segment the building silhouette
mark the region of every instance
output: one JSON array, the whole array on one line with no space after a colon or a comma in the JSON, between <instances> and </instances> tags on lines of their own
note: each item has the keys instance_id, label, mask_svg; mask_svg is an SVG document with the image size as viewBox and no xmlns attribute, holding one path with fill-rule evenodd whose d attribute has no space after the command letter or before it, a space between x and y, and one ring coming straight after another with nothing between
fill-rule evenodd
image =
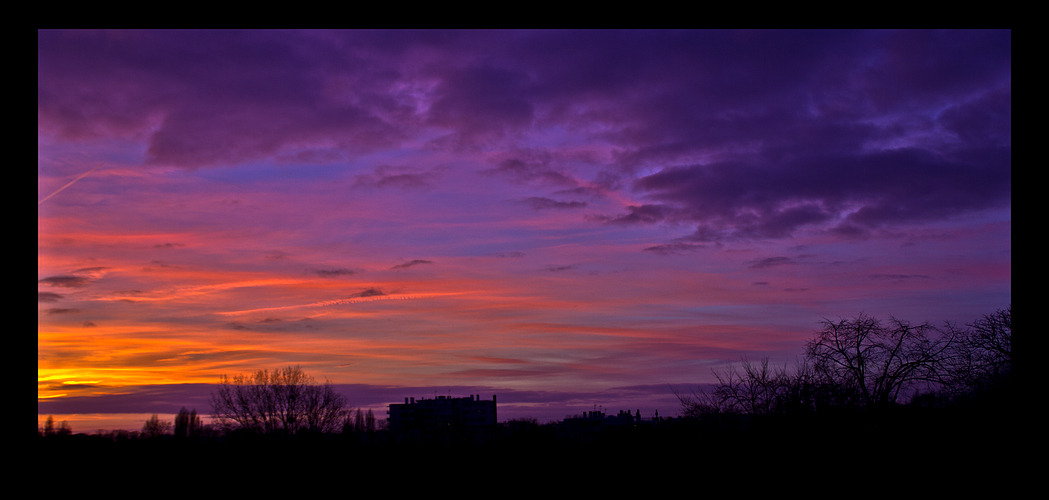
<instances>
[{"instance_id":1,"label":"building silhouette","mask_svg":"<svg viewBox=\"0 0 1049 500\"><path fill-rule=\"evenodd\" d=\"M496 395L490 400L482 400L479 395L471 395L467 397L458 398L439 396L433 399L425 399L405 398L405 404L389 404L388 417L389 431L401 441L418 442L446 442L461 441L484 442L491 440L496 434L497 422Z\"/></svg>"}]
</instances>

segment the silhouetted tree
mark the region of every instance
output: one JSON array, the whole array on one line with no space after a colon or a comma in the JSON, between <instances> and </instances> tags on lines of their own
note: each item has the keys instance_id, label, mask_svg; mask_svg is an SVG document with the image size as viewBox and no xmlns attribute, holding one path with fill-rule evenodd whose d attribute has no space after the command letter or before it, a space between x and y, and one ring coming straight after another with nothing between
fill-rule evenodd
<instances>
[{"instance_id":1,"label":"silhouetted tree","mask_svg":"<svg viewBox=\"0 0 1049 500\"><path fill-rule=\"evenodd\" d=\"M683 416L701 418L716 414L738 414L760 415L809 412L831 407L890 405L896 403L902 394L922 395L921 388L930 391L942 387L959 396L1000 384L1011 373L1011 307L985 316L961 331L948 323L944 329L938 329L927 323L916 325L891 317L887 326L877 319L861 314L854 319L823 320L823 327L806 345L806 357L790 373L786 368L770 369L767 358L756 364L743 359L741 373L733 366L723 373L713 372L717 380L712 391L678 396Z\"/></svg>"},{"instance_id":2,"label":"silhouetted tree","mask_svg":"<svg viewBox=\"0 0 1049 500\"><path fill-rule=\"evenodd\" d=\"M362 409L358 408L355 413L354 424L354 431L360 433L365 432L365 420L364 415Z\"/></svg>"},{"instance_id":3,"label":"silhouetted tree","mask_svg":"<svg viewBox=\"0 0 1049 500\"><path fill-rule=\"evenodd\" d=\"M344 397L336 392L330 382L318 385L298 367L288 367L271 373L265 370L258 371L252 376L237 376L230 380L225 375L221 378L220 387L211 394L212 416L228 429L243 429L260 433L281 433L294 434L303 430L319 432L336 432L342 424L346 413L346 402Z\"/></svg>"},{"instance_id":4,"label":"silhouetted tree","mask_svg":"<svg viewBox=\"0 0 1049 500\"><path fill-rule=\"evenodd\" d=\"M512 437L527 437L538 432L539 426L538 419L530 417L526 417L524 418L517 418L508 420L502 424L506 434Z\"/></svg>"},{"instance_id":5,"label":"silhouetted tree","mask_svg":"<svg viewBox=\"0 0 1049 500\"><path fill-rule=\"evenodd\" d=\"M765 415L773 412L777 399L777 391L786 376L785 370L771 370L768 365L768 358L763 358L759 364L755 365L743 358L742 362L743 374L737 373L734 367L730 368L726 374L713 373L719 382L715 387L713 396L717 403L717 407L723 411L756 415Z\"/></svg>"},{"instance_id":6,"label":"silhouetted tree","mask_svg":"<svg viewBox=\"0 0 1049 500\"><path fill-rule=\"evenodd\" d=\"M376 419L372 410L370 408L365 416L365 431L369 433L373 433L377 431L376 423Z\"/></svg>"},{"instance_id":7,"label":"silhouetted tree","mask_svg":"<svg viewBox=\"0 0 1049 500\"><path fill-rule=\"evenodd\" d=\"M676 394L685 417L702 419L721 414L736 414L759 415L806 413L821 407L837 405L828 386L821 383L807 358L798 362L791 373L786 366L779 368L770 368L768 358L763 358L758 364L742 358L742 373L732 366L724 373L713 371L717 382L711 391L686 395Z\"/></svg>"},{"instance_id":8,"label":"silhouetted tree","mask_svg":"<svg viewBox=\"0 0 1049 500\"><path fill-rule=\"evenodd\" d=\"M1006 309L1002 309L987 315L967 325L968 329L957 332L957 340L949 350L945 362L946 368L943 382L949 392L956 396L971 394L998 386L1011 376L1011 305Z\"/></svg>"},{"instance_id":9,"label":"silhouetted tree","mask_svg":"<svg viewBox=\"0 0 1049 500\"><path fill-rule=\"evenodd\" d=\"M698 392L692 391L691 394L680 394L675 391L674 392L678 399L681 406L681 415L686 418L702 420L726 412L720 405L711 392Z\"/></svg>"},{"instance_id":10,"label":"silhouetted tree","mask_svg":"<svg viewBox=\"0 0 1049 500\"><path fill-rule=\"evenodd\" d=\"M146 421L141 432L142 437L147 438L153 438L165 435L170 431L172 425L171 422L163 421L160 420L157 414L153 414L151 418Z\"/></svg>"},{"instance_id":11,"label":"silhouetted tree","mask_svg":"<svg viewBox=\"0 0 1049 500\"><path fill-rule=\"evenodd\" d=\"M954 336L953 330L943 334L927 322L916 326L892 317L886 327L877 319L861 314L856 319L835 321L823 320L824 327L807 345L807 355L817 374L823 378L822 382L833 385L855 397L857 403L863 406L894 404L901 393L922 382L935 382L947 349L951 346Z\"/></svg>"},{"instance_id":12,"label":"silhouetted tree","mask_svg":"<svg viewBox=\"0 0 1049 500\"><path fill-rule=\"evenodd\" d=\"M175 417L174 428L174 434L176 438L186 438L199 437L203 428L202 420L197 414L195 407L191 412L183 406Z\"/></svg>"}]
</instances>

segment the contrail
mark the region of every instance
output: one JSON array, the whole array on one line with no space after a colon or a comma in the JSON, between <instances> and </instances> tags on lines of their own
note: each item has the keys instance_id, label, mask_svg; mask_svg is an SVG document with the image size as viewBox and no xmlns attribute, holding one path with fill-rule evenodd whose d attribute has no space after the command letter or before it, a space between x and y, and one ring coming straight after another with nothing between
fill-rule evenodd
<instances>
[{"instance_id":1,"label":"contrail","mask_svg":"<svg viewBox=\"0 0 1049 500\"><path fill-rule=\"evenodd\" d=\"M259 312L281 310L300 308L308 308L357 303L364 302L369 302L379 300L404 300L416 298L416 296L410 295L385 295L379 296L363 297L335 300L319 302L308 304L297 305L278 307L262 308L249 310L226 312L218 312L218 314L225 315L234 315Z\"/></svg>"},{"instance_id":2,"label":"contrail","mask_svg":"<svg viewBox=\"0 0 1049 500\"><path fill-rule=\"evenodd\" d=\"M447 292L443 293L428 293L397 295L389 295L362 297L353 297L345 299L340 299L297 305L277 307L263 308L249 310L222 312L216 313L228 316L234 315L301 308L308 308L323 307L335 305L352 304L382 300L404 300L426 298L461 295L467 294L473 292Z\"/></svg>"},{"instance_id":3,"label":"contrail","mask_svg":"<svg viewBox=\"0 0 1049 500\"><path fill-rule=\"evenodd\" d=\"M65 185L43 199L38 202L38 206L42 203L48 199L52 197L59 192L63 190L100 167L104 163L100 163L99 165L88 171L82 174L75 179Z\"/></svg>"}]
</instances>

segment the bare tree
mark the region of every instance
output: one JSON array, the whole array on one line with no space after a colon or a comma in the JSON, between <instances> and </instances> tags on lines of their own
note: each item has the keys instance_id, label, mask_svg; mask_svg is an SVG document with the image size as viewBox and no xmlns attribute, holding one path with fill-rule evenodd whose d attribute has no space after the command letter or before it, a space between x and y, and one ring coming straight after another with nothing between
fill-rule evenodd
<instances>
[{"instance_id":1,"label":"bare tree","mask_svg":"<svg viewBox=\"0 0 1049 500\"><path fill-rule=\"evenodd\" d=\"M163 421L160 420L157 414L153 414L151 418L146 421L142 429L141 434L143 438L153 438L165 435L170 430L172 425L171 422Z\"/></svg>"},{"instance_id":2,"label":"bare tree","mask_svg":"<svg viewBox=\"0 0 1049 500\"><path fill-rule=\"evenodd\" d=\"M687 418L701 419L724 413L729 413L728 409L723 408L717 398L710 392L703 391L699 392L693 391L689 394L682 394L672 389L680 404L682 412L681 415Z\"/></svg>"},{"instance_id":3,"label":"bare tree","mask_svg":"<svg viewBox=\"0 0 1049 500\"><path fill-rule=\"evenodd\" d=\"M953 344L945 361L947 367L944 382L948 391L956 396L975 393L999 385L1011 375L1011 305L1009 307L987 315L967 325L968 329L958 332L958 340Z\"/></svg>"},{"instance_id":4,"label":"bare tree","mask_svg":"<svg viewBox=\"0 0 1049 500\"><path fill-rule=\"evenodd\" d=\"M834 385L854 397L856 403L864 406L896 403L901 393L923 382L934 383L937 379L945 352L951 345L954 338L954 331L943 333L926 322L916 326L892 317L886 327L877 319L861 314L856 319L823 320L823 328L807 345L807 354L822 383Z\"/></svg>"},{"instance_id":5,"label":"bare tree","mask_svg":"<svg viewBox=\"0 0 1049 500\"><path fill-rule=\"evenodd\" d=\"M365 431L369 433L374 433L377 429L376 423L376 419L372 409L369 409L365 417Z\"/></svg>"},{"instance_id":6,"label":"bare tree","mask_svg":"<svg viewBox=\"0 0 1049 500\"><path fill-rule=\"evenodd\" d=\"M211 394L212 415L226 429L243 429L260 433L281 433L294 434L303 430L319 432L333 432L338 430L346 414L346 402L344 397L336 392L329 381L320 386L297 366L276 370L271 373L263 369L250 376L238 375L231 380L224 375L221 379L219 388Z\"/></svg>"},{"instance_id":7,"label":"bare tree","mask_svg":"<svg viewBox=\"0 0 1049 500\"><path fill-rule=\"evenodd\" d=\"M970 323L964 331L948 323L941 330L927 323L916 325L891 317L887 326L877 319L861 314L854 319L823 320L823 327L806 345L806 357L789 373L787 368L771 369L766 358L757 363L742 359L741 371L732 366L725 372L713 372L717 381L712 391L678 396L684 416L700 418L714 414L740 414L757 415L806 413L830 407L861 406L883 406L897 403L901 395L914 395L912 402L927 401L934 403L945 393L953 397L963 397L990 389L1005 388L1011 374L1011 306Z\"/></svg>"},{"instance_id":8,"label":"bare tree","mask_svg":"<svg viewBox=\"0 0 1049 500\"><path fill-rule=\"evenodd\" d=\"M354 431L360 433L365 431L365 420L362 408L361 410L359 407L356 411L354 419Z\"/></svg>"},{"instance_id":9,"label":"bare tree","mask_svg":"<svg viewBox=\"0 0 1049 500\"><path fill-rule=\"evenodd\" d=\"M759 364L755 365L745 358L742 359L743 374L739 374L734 367L730 367L727 373L723 375L716 372L714 374L718 381L713 394L718 403L718 407L728 411L756 415L764 415L772 413L776 405L778 387L786 376L786 369L774 370L769 368L767 356Z\"/></svg>"}]
</instances>

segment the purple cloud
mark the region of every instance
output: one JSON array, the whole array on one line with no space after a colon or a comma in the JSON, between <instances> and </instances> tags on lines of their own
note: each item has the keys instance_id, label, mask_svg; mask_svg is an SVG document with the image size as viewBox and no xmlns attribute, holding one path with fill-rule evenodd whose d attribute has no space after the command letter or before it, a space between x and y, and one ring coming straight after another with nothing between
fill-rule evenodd
<instances>
[{"instance_id":1,"label":"purple cloud","mask_svg":"<svg viewBox=\"0 0 1049 500\"><path fill-rule=\"evenodd\" d=\"M393 266L391 269L403 269L418 265L425 264L433 264L433 262L428 260L422 260L416 259L406 263Z\"/></svg>"},{"instance_id":2,"label":"purple cloud","mask_svg":"<svg viewBox=\"0 0 1049 500\"><path fill-rule=\"evenodd\" d=\"M86 286L91 282L91 279L79 276L61 275L57 276L51 276L37 281L40 283L55 287L72 288L78 288Z\"/></svg>"},{"instance_id":3,"label":"purple cloud","mask_svg":"<svg viewBox=\"0 0 1049 500\"><path fill-rule=\"evenodd\" d=\"M338 163L378 148L395 146L425 128L466 149L496 144L496 167L485 172L520 183L578 189L584 184L562 165L565 152L519 145L518 133L554 127L615 145L614 162L592 175L593 184L610 187L644 169L629 185L647 201L623 207L627 213L595 219L618 224L681 222L695 225L694 241L733 238L787 238L808 227L856 237L878 227L939 219L1008 204L1010 188L1011 35L1009 31L596 31L493 33L286 32L282 31L85 32L41 31L38 36L38 113L40 129L71 140L113 135L149 136L147 163L193 167L234 164L271 157ZM430 173L382 171L356 177L357 186L416 188L432 185Z\"/></svg>"},{"instance_id":4,"label":"purple cloud","mask_svg":"<svg viewBox=\"0 0 1049 500\"><path fill-rule=\"evenodd\" d=\"M786 257L779 256L777 257L772 257L761 259L755 262L748 267L752 269L761 269L785 265L789 265L797 263L793 259Z\"/></svg>"},{"instance_id":5,"label":"purple cloud","mask_svg":"<svg viewBox=\"0 0 1049 500\"><path fill-rule=\"evenodd\" d=\"M378 166L372 174L364 174L355 176L354 187L397 188L405 190L414 189L428 189L440 178L440 173L433 171L419 172L412 169L386 166Z\"/></svg>"},{"instance_id":6,"label":"purple cloud","mask_svg":"<svg viewBox=\"0 0 1049 500\"><path fill-rule=\"evenodd\" d=\"M38 302L44 302L51 303L56 302L64 296L56 293L50 292L38 292Z\"/></svg>"},{"instance_id":7,"label":"purple cloud","mask_svg":"<svg viewBox=\"0 0 1049 500\"><path fill-rule=\"evenodd\" d=\"M323 278L334 278L342 276L350 276L355 274L358 272L353 270L344 268L336 268L332 269L317 269L313 270L314 273Z\"/></svg>"},{"instance_id":8,"label":"purple cloud","mask_svg":"<svg viewBox=\"0 0 1049 500\"><path fill-rule=\"evenodd\" d=\"M535 210L554 209L572 209L585 208L588 203L575 201L568 202L555 200L543 197L532 197L522 200L522 203L529 205Z\"/></svg>"},{"instance_id":9,"label":"purple cloud","mask_svg":"<svg viewBox=\"0 0 1049 500\"><path fill-rule=\"evenodd\" d=\"M62 314L75 314L80 312L80 309L74 308L50 308L46 310L45 309L45 313L49 315Z\"/></svg>"}]
</instances>

